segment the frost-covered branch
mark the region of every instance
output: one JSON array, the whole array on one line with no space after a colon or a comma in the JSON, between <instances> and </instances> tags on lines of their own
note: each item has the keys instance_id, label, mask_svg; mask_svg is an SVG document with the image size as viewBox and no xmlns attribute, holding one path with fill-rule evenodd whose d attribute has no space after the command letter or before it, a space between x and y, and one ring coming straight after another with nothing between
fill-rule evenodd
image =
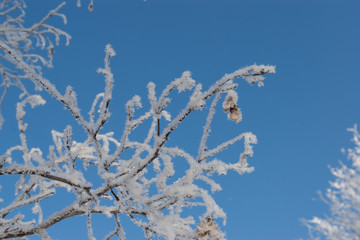
<instances>
[{"instance_id":1,"label":"frost-covered branch","mask_svg":"<svg viewBox=\"0 0 360 240\"><path fill-rule=\"evenodd\" d=\"M29 80L33 82L36 90L41 90L41 83L35 80L33 74L40 76L42 75L42 66L48 67L52 68L52 61L55 45L59 45L60 41L60 37L64 37L68 46L71 38L69 34L51 25L45 23L52 17L61 17L66 25L66 16L58 12L66 4L62 2L59 6L52 10L38 22L29 27L23 25L26 7L24 0L2 0L0 3L0 59L3 59L0 63L0 72L2 79L2 92L0 102L0 110L3 103L9 87L12 86L18 87L22 92L21 97L31 94L25 86L25 80ZM0 112L0 128L4 121ZM39 50L46 50L45 58ZM27 69L31 69L31 73L25 70L24 63Z\"/></svg>"},{"instance_id":2,"label":"frost-covered branch","mask_svg":"<svg viewBox=\"0 0 360 240\"><path fill-rule=\"evenodd\" d=\"M357 129L356 125L347 131L353 132L353 136L352 140L355 145L354 148L346 150L348 157L351 161L351 166L347 166L347 164L341 163L340 167L336 168L331 168L331 173L335 176L335 181L330 182L330 188L327 189L325 196L321 196L325 203L329 204L330 210L330 215L323 218L314 217L310 220L303 220L304 224L308 227L311 239L319 239L342 240L347 239L356 240L360 240L360 134Z\"/></svg>"},{"instance_id":3,"label":"frost-covered branch","mask_svg":"<svg viewBox=\"0 0 360 240\"><path fill-rule=\"evenodd\" d=\"M18 124L19 142L0 153L0 179L17 179L14 183L14 196L0 199L0 239L19 238L31 235L37 235L44 239L51 239L46 230L55 224L71 217L85 214L89 239L94 239L93 234L97 230L92 228L92 220L95 214L103 214L113 219L114 229L106 235L105 240L116 236L120 239L126 239L121 219L128 218L143 230L146 238L151 239L158 237L168 239L224 239L225 235L218 225L219 220L226 224L226 214L214 200L212 194L222 188L213 178L214 174L223 175L232 170L240 174L253 172L247 160L253 155L253 145L257 143L256 136L250 132L238 133L227 141L219 142L211 148L207 146L211 131L219 126L212 126L216 111L236 123L242 122L242 115L236 91L238 86L237 79L242 78L251 84L263 85L264 74L276 72L274 66L254 65L240 69L224 76L207 89L193 79L190 72L186 71L159 91L151 81L147 86L148 92L148 103L143 106L140 96L136 95L125 104L126 117L124 126L105 131L105 127L111 114L114 79L110 65L110 59L116 55L111 45L106 45L104 66L97 71L104 77L104 90L96 95L89 109L88 116L83 115L78 105L78 96L71 86L67 87L65 93L60 93L55 84L41 74L41 66L50 67L55 45L59 43L60 37L65 37L67 44L70 39L70 35L46 23L53 16L66 19L59 11L64 3L48 13L43 19L29 27L24 27L25 5L22 0L3 0L0 4L0 18L4 19L0 27L0 57L6 61L1 61L0 68L2 76L3 90L0 100L0 105L3 103L9 87L16 86L23 91L21 98L16 107L16 119ZM73 118L73 122L68 124L63 131L51 130L52 141L46 149L33 144L33 138L27 131L33 120L26 114L29 105L33 108L45 104L44 98L27 90L23 80L31 80L37 89L43 89L68 111ZM187 141L193 141L193 145L198 147L197 156L193 156L190 150L181 148L181 139L174 145L168 142L170 137L192 113L199 110L208 110L207 115L204 119L204 129L201 137L187 137ZM51 214L43 214L46 204L42 204L45 199L51 201L59 200L58 189L66 189L69 197L73 202ZM219 153L240 142L244 143L239 147L239 160L215 158ZM185 99L181 111L174 111L171 104L176 100L177 94L184 94ZM73 133L73 126L77 121L84 133L83 138ZM201 216L194 216L184 210L196 208L203 212ZM32 49L35 47L49 51L46 58ZM187 169L182 173L173 166L180 163ZM134 134L138 128L142 129L143 135ZM89 10L93 9L93 1L91 0ZM90 174L94 169L97 175Z\"/></svg>"},{"instance_id":4,"label":"frost-covered branch","mask_svg":"<svg viewBox=\"0 0 360 240\"><path fill-rule=\"evenodd\" d=\"M226 75L204 92L200 84L197 84L188 71L165 87L161 94L157 98L154 83L149 83L148 90L149 110L143 111L140 96L134 96L126 105L127 117L121 138L115 138L113 132L102 132L102 128L110 116L110 103L112 95L113 76L111 72L109 59L116 54L109 44L106 46L105 67L98 70L105 76L105 89L95 97L89 113L89 121L84 120L77 105L77 97L72 88L68 87L65 95L61 95L52 83L37 74L24 62L24 71L33 72L33 78L45 87L48 93L52 95L72 113L74 120L79 122L87 135L87 140L77 141L68 125L63 132L52 131L54 145L50 146L48 156L44 158L41 148L30 148L27 143L26 129L27 125L24 121L26 103L30 103L32 107L45 103L39 95L31 95L18 105L17 116L19 127L21 144L8 149L2 159L0 175L20 175L16 188L18 202L14 201L0 211L3 215L5 228L0 234L2 239L26 236L39 233L44 234L47 228L67 218L83 214L88 215L87 224L90 238L92 238L91 215L96 213L114 217L115 229L104 238L108 239L116 235L121 239L125 239L125 232L120 223L120 217L129 217L135 224L144 229L144 235L150 239L156 235L168 239L199 239L205 236L216 239L223 239L224 235L213 219L222 218L225 222L226 215L213 199L211 193L221 190L221 186L210 177L214 174L226 174L230 169L240 173L251 172L254 168L248 167L247 158L253 154L252 145L256 143L256 137L251 133L242 133L228 141L221 143L216 147L207 150L206 144L211 128L211 124L217 108L227 106L231 102L231 107L237 106L235 78L251 78L250 83L257 82L262 84L264 74L275 72L274 67L253 65ZM199 155L195 157L178 147L167 144L170 134L178 128L184 119L194 111L202 109L213 96L205 123L204 132L199 144ZM77 200L67 207L44 219L41 214L41 206L37 205L39 220L23 222L23 217L18 217L9 225L6 216L10 209L37 204L44 198L56 198L56 188L65 188L75 195ZM231 161L227 162L214 158L218 153L243 139L244 147L238 162ZM192 91L184 108L172 119L170 104L175 88L179 92ZM189 166L184 176L175 177L174 161L184 161ZM205 208L203 217L196 220L193 216L181 214L185 208ZM132 139L132 132L138 127L147 123L150 127L142 139ZM92 179L87 173L87 168L97 168L99 179ZM160 133L158 122L163 116L166 121ZM22 151L23 161L12 156L17 151ZM122 154L129 149L133 149L133 155L129 157ZM209 189L197 184L198 180L208 183ZM217 107L220 97L225 96L223 105ZM205 234L207 227L215 229L210 233ZM228 115L229 120L239 121ZM103 203L110 200L112 204Z\"/></svg>"}]
</instances>

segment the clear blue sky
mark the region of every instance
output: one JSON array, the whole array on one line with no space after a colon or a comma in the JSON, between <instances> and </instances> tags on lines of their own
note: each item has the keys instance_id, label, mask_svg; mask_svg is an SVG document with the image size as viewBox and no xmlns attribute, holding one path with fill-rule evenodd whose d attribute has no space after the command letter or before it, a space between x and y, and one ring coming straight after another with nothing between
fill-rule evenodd
<instances>
[{"instance_id":1,"label":"clear blue sky","mask_svg":"<svg viewBox=\"0 0 360 240\"><path fill-rule=\"evenodd\" d=\"M67 84L73 85L80 98L80 107L86 113L89 109L89 101L104 88L102 78L95 70L103 64L105 44L111 43L118 55L111 62L116 81L112 106L113 115L106 129L115 129L118 137L122 131L125 102L136 93L146 99L146 84L151 80L161 88L186 70L191 70L194 79L208 86L225 74L254 63L277 65L277 74L267 76L264 88L249 85L242 81L238 90L240 106L243 112L243 121L236 125L231 123L225 127L215 126L212 136L214 140L228 138L245 131L251 131L259 138L254 157L249 160L256 172L241 176L232 173L218 178L224 190L215 194L216 198L228 215L228 223L224 228L229 240L295 239L307 236L307 230L299 220L326 213L328 207L320 201L316 192L325 190L331 177L328 166L338 166L338 160L348 161L340 152L341 147L351 147L351 134L345 130L360 122L360 78L359 73L360 57L360 1L332 0L150 0L96 0L93 13L87 10L87 2L83 0L83 8L77 8L75 1L68 1L62 12L68 16L68 24L64 27L60 21L53 22L73 36L69 47L61 46L55 49L54 69L45 71L44 75L55 83L63 93ZM34 145L47 146L51 139L49 129L63 130L72 117L55 103L54 99L48 98L48 106L32 110L34 115L45 116L37 120L29 130L38 132L32 141ZM75 239L72 232L81 227L83 231L78 233L78 239L87 239L85 218L59 224L48 232L56 239ZM49 10L61 2L40 0L28 2L28 20L39 19ZM99 227L95 227L95 236L99 239L109 227L101 220L97 220ZM188 134L179 135L179 147L195 152L187 142ZM141 239L142 233L130 226L127 230L128 239ZM203 126L196 121L185 126L184 132L195 132ZM233 147L224 157L238 157L239 150ZM5 123L16 133L16 123L9 120ZM14 105L5 107L4 115L13 113ZM5 145L12 140L7 139Z\"/></svg>"}]
</instances>

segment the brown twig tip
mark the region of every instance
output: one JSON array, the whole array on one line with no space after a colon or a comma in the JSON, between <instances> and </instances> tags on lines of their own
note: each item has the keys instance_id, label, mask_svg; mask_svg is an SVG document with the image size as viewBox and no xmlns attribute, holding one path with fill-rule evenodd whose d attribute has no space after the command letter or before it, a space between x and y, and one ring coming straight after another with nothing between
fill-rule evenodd
<instances>
[{"instance_id":1,"label":"brown twig tip","mask_svg":"<svg viewBox=\"0 0 360 240\"><path fill-rule=\"evenodd\" d=\"M219 234L219 230L217 225L211 216L206 216L208 217L203 218L200 223L196 230L196 236L200 238L201 239L205 239L205 237L209 236L211 239L216 238Z\"/></svg>"}]
</instances>

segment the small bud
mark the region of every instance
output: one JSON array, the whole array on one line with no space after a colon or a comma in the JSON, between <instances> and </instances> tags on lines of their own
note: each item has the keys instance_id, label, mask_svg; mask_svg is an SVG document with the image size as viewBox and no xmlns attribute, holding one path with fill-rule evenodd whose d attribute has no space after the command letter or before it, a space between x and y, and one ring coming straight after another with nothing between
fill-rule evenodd
<instances>
[{"instance_id":1,"label":"small bud","mask_svg":"<svg viewBox=\"0 0 360 240\"><path fill-rule=\"evenodd\" d=\"M239 123L242 119L242 114L239 107L235 105L235 107L231 107L229 112L228 114L228 118L231 120L236 121L234 122Z\"/></svg>"},{"instance_id":2,"label":"small bud","mask_svg":"<svg viewBox=\"0 0 360 240\"><path fill-rule=\"evenodd\" d=\"M208 217L203 218L200 223L196 230L196 236L200 238L198 239L207 239L207 237L209 237L213 239L219 236L219 230L217 226L217 225L211 216L206 216Z\"/></svg>"},{"instance_id":3,"label":"small bud","mask_svg":"<svg viewBox=\"0 0 360 240\"><path fill-rule=\"evenodd\" d=\"M228 119L229 119L238 123L242 120L242 114L239 107L237 105L237 95L235 91L229 91L229 92L224 101L222 107L223 105L223 110L224 112L228 112Z\"/></svg>"}]
</instances>

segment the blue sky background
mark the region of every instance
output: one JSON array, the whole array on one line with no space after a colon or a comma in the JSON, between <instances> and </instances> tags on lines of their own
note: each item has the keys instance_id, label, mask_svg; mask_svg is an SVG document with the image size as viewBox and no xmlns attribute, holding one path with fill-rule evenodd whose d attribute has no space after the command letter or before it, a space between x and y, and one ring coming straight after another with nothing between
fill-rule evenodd
<instances>
[{"instance_id":1,"label":"blue sky background","mask_svg":"<svg viewBox=\"0 0 360 240\"><path fill-rule=\"evenodd\" d=\"M240 107L243 113L243 121L238 124L225 121L225 115L219 111L211 136L213 145L242 132L252 131L260 141L255 147L255 156L248 161L256 168L254 173L241 176L232 173L217 178L224 190L215 194L218 201L228 215L228 222L224 229L228 239L296 239L307 236L307 230L300 222L301 218L309 219L316 215L321 216L328 211L326 205L320 201L316 192L325 190L331 177L328 166L338 166L338 160L348 161L339 149L353 146L350 141L351 135L346 129L360 122L359 104L360 100L359 66L360 44L360 1L320 0L254 0L147 0L96 0L93 12L88 12L86 0L81 8L76 8L76 1L68 1L62 12L68 16L68 24L64 26L58 19L52 22L72 35L70 46L62 45L55 49L54 69L44 71L44 75L56 84L62 93L70 83L79 95L80 107L84 113L89 111L91 99L104 88L102 78L95 70L103 64L105 44L111 43L118 55L112 59L112 68L115 78L114 96L111 108L113 115L106 128L121 136L124 114L124 105L129 98L138 93L146 103L146 83L154 81L160 89L184 71L191 70L193 78L207 87L225 74L254 63L277 65L277 74L268 75L263 88L249 85L242 79L238 90ZM73 123L70 114L51 98L47 98L48 104L28 112L27 118L32 124L28 131L30 145L47 147L51 142L50 129L63 130L67 124ZM53 239L87 239L85 219L80 217L60 224L48 230ZM197 150L188 140L198 136L204 124L200 113L185 123L182 130L174 134L174 143L195 154ZM6 120L0 139L0 146L9 146L18 141L7 136L17 134L17 124L12 120L15 109L12 103L17 96L17 90L11 89L8 101L3 110ZM29 1L25 25L41 18L62 1L50 1ZM95 218L95 236L101 239L107 229L112 229L105 220ZM142 234L136 227L127 226L127 239L141 239ZM237 158L240 151L238 145L221 155L223 159ZM174 102L174 109L180 106L182 102ZM2 193L7 191L5 186Z\"/></svg>"}]
</instances>

